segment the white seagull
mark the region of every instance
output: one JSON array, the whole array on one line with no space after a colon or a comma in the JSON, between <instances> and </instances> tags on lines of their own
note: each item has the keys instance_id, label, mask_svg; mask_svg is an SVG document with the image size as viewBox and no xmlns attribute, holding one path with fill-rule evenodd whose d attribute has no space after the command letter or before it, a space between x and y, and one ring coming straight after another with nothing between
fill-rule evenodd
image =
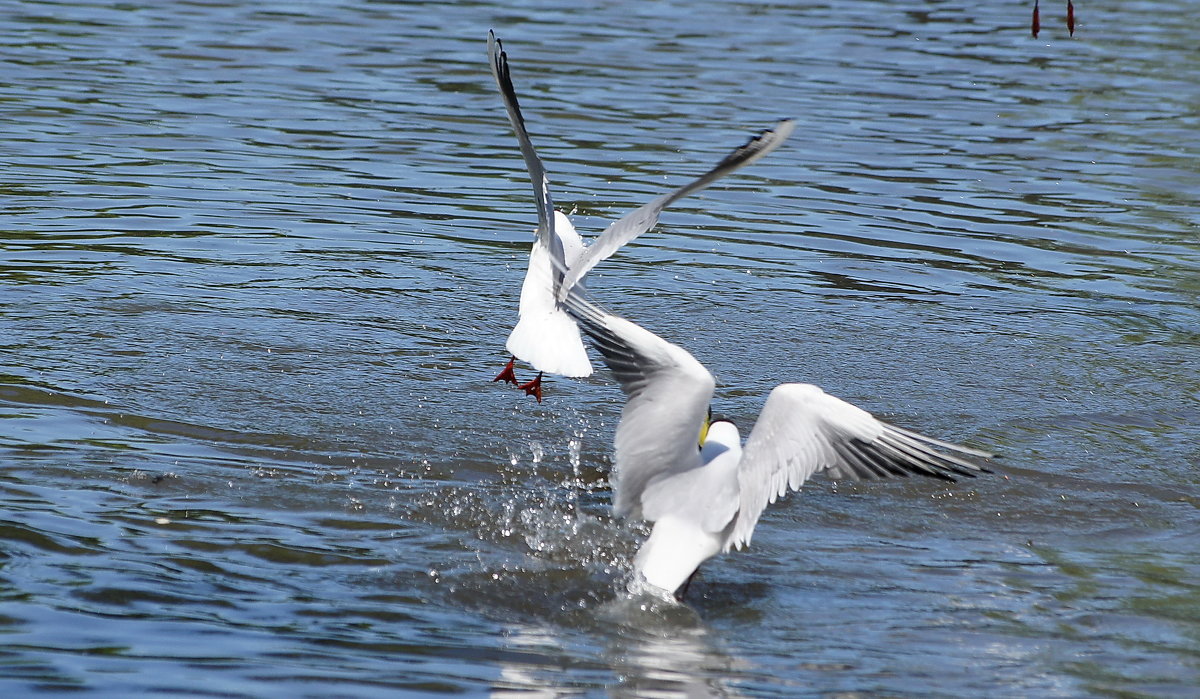
<instances>
[{"instance_id":1,"label":"white seagull","mask_svg":"<svg viewBox=\"0 0 1200 699\"><path fill-rule=\"evenodd\" d=\"M611 224L587 247L566 216L554 208L545 169L528 135L511 79L507 56L500 41L489 30L488 49L492 72L502 96L525 163L529 172L538 212L538 224L520 299L518 322L508 337L506 347L512 356L504 369L493 381L509 381L541 401L541 373L529 383L519 384L512 367L518 357L540 372L575 377L589 376L593 370L575 322L563 310L560 302L591 268L655 225L661 212L672 203L761 158L779 146L794 131L792 120L782 120L773 129L764 131L734 151L697 179L669 193L656 198Z\"/></svg>"},{"instance_id":2,"label":"white seagull","mask_svg":"<svg viewBox=\"0 0 1200 699\"><path fill-rule=\"evenodd\" d=\"M784 383L773 389L743 446L737 426L727 420L709 421L715 378L690 353L633 323L596 307L575 291L568 296L566 306L592 340L627 397L615 435L614 512L618 515L652 522L652 532L636 554L631 590L671 595L687 583L703 561L720 553L747 546L764 508L820 471L839 479L873 479L916 474L954 482L954 475L970 476L990 470L975 460L993 458L989 453L936 440L877 420L869 413L810 384Z\"/></svg>"}]
</instances>

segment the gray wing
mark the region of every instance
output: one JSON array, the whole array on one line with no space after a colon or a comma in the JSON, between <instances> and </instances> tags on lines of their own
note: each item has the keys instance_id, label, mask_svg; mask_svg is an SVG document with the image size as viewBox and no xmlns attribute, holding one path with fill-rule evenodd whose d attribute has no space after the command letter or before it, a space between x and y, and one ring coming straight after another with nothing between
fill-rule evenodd
<instances>
[{"instance_id":1,"label":"gray wing","mask_svg":"<svg viewBox=\"0 0 1200 699\"><path fill-rule=\"evenodd\" d=\"M599 262L611 256L623 246L655 225L662 211L671 204L681 198L706 187L715 181L763 157L778 147L794 130L795 124L791 119L781 120L773 129L764 131L728 155L710 170L695 180L674 191L656 198L609 225L603 232L573 265L564 279L559 291L560 300L564 299L568 290Z\"/></svg>"},{"instance_id":2,"label":"gray wing","mask_svg":"<svg viewBox=\"0 0 1200 699\"><path fill-rule=\"evenodd\" d=\"M824 470L836 478L871 479L919 475L953 481L955 475L972 477L977 473L991 471L974 460L992 458L989 453L943 442L884 423L858 407L827 394L818 387L807 384L782 384L773 390L745 444L739 468L740 508L736 525L725 549L747 545L763 509L790 489L796 490L813 474Z\"/></svg>"},{"instance_id":3,"label":"gray wing","mask_svg":"<svg viewBox=\"0 0 1200 699\"><path fill-rule=\"evenodd\" d=\"M528 135L511 78L507 55L500 40L496 38L493 31L489 30L488 39L488 52L493 76L500 91L523 158L529 173L537 208L538 221L537 240L550 250L554 260L565 260L562 242L554 231L554 208L545 169ZM556 280L561 279L561 273L556 273Z\"/></svg>"},{"instance_id":4,"label":"gray wing","mask_svg":"<svg viewBox=\"0 0 1200 699\"><path fill-rule=\"evenodd\" d=\"M615 438L614 512L618 515L642 519L642 498L648 484L658 476L668 473L685 471L700 466L699 437L715 385L712 375L688 352L629 321L606 312L582 298L576 289L567 298L566 307L599 351L627 397Z\"/></svg>"}]
</instances>

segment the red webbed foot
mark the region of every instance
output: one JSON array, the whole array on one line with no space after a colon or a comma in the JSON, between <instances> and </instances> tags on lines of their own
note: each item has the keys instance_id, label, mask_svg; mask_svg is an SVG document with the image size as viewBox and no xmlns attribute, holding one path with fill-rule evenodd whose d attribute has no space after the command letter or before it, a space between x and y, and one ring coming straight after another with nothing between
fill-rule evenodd
<instances>
[{"instance_id":1,"label":"red webbed foot","mask_svg":"<svg viewBox=\"0 0 1200 699\"><path fill-rule=\"evenodd\" d=\"M520 384L518 388L525 391L526 395L534 395L538 403L542 402L542 375L541 371L536 378L524 384Z\"/></svg>"},{"instance_id":2,"label":"red webbed foot","mask_svg":"<svg viewBox=\"0 0 1200 699\"><path fill-rule=\"evenodd\" d=\"M492 380L492 382L503 381L517 385L519 384L514 371L515 356L508 361L503 370Z\"/></svg>"}]
</instances>

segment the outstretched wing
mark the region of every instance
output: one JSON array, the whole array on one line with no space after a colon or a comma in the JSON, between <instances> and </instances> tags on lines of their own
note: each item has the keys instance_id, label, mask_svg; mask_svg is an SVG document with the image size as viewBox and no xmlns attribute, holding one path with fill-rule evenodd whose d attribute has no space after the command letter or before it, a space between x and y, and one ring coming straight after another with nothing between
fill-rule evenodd
<instances>
[{"instance_id":1,"label":"outstretched wing","mask_svg":"<svg viewBox=\"0 0 1200 699\"><path fill-rule=\"evenodd\" d=\"M763 157L775 149L791 134L795 127L793 120L786 119L779 122L774 129L765 130L728 155L713 168L695 180L674 191L656 198L609 225L604 231L572 266L559 289L559 299L564 299L569 290L592 268L601 261L611 256L623 246L655 225L662 211L671 204L681 198L706 187L715 181Z\"/></svg>"},{"instance_id":2,"label":"outstretched wing","mask_svg":"<svg viewBox=\"0 0 1200 699\"><path fill-rule=\"evenodd\" d=\"M688 352L629 321L609 313L585 300L576 289L567 296L566 307L602 355L627 398L615 436L614 512L618 515L642 519L642 498L648 484L658 476L700 467L698 439L716 383L711 374Z\"/></svg>"},{"instance_id":3,"label":"outstretched wing","mask_svg":"<svg viewBox=\"0 0 1200 699\"><path fill-rule=\"evenodd\" d=\"M492 72L505 104L510 122L516 135L521 153L529 173L538 212L537 240L549 250L554 260L564 260L564 252L562 244L554 229L554 207L544 167L528 135L511 78L507 55L500 40L496 38L493 31L489 30L488 39L488 51ZM561 279L561 273L555 272L556 281Z\"/></svg>"},{"instance_id":4,"label":"outstretched wing","mask_svg":"<svg viewBox=\"0 0 1200 699\"><path fill-rule=\"evenodd\" d=\"M943 442L884 423L858 407L829 395L813 384L781 384L773 390L745 444L739 468L740 509L735 527L725 549L747 545L763 509L790 489L796 490L813 474L824 470L837 478L870 479L919 475L953 481L955 475L972 477L977 473L991 471L975 460L992 458L989 453Z\"/></svg>"}]
</instances>

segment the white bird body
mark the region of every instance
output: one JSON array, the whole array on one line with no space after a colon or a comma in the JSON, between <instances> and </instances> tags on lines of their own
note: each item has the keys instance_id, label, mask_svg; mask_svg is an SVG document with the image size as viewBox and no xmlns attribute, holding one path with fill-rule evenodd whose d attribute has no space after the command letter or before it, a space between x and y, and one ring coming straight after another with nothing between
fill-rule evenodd
<instances>
[{"instance_id":1,"label":"white bird body","mask_svg":"<svg viewBox=\"0 0 1200 699\"><path fill-rule=\"evenodd\" d=\"M685 583L703 562L721 552L723 543L721 534L709 532L692 520L673 516L666 516L654 522L650 535L638 550L634 560L634 577L630 584L630 590L653 592L660 594L672 594Z\"/></svg>"},{"instance_id":2,"label":"white bird body","mask_svg":"<svg viewBox=\"0 0 1200 699\"><path fill-rule=\"evenodd\" d=\"M577 377L590 375L593 371L577 329L569 328L575 322L564 312L550 304L559 304L595 265L613 255L623 246L655 225L662 211L672 203L761 158L779 146L795 130L792 120L780 121L774 129L764 131L733 151L707 172L682 187L654 199L613 222L587 247L565 214L555 210L545 169L529 137L512 82L507 57L500 42L489 32L488 48L493 75L503 99L532 183L538 214L538 226L520 301L518 322L507 342L509 352L542 372Z\"/></svg>"},{"instance_id":3,"label":"white bird body","mask_svg":"<svg viewBox=\"0 0 1200 699\"><path fill-rule=\"evenodd\" d=\"M724 551L737 511L727 505L737 500L739 494L738 469L742 450L737 428L731 422L714 422L698 455L696 467L682 472L665 474L656 478L643 495L643 503L648 503L653 525L651 534L639 549L634 561L635 585L643 581L660 590L672 592L679 588L704 561ZM682 511L669 505L677 501L689 501L693 506Z\"/></svg>"},{"instance_id":4,"label":"white bird body","mask_svg":"<svg viewBox=\"0 0 1200 699\"><path fill-rule=\"evenodd\" d=\"M540 371L571 377L583 377L593 374L593 367L584 347L578 326L556 300L553 289L553 273L552 250L538 238L531 248L529 265L521 291L518 322L508 337L506 347L511 354L527 362ZM577 261L584 251L583 241L566 216L556 209L553 213L555 222L553 229L561 244L567 268Z\"/></svg>"},{"instance_id":5,"label":"white bird body","mask_svg":"<svg viewBox=\"0 0 1200 699\"><path fill-rule=\"evenodd\" d=\"M953 475L972 476L987 469L969 458L988 459L991 454L933 439L890 425L810 384L784 383L772 390L744 445L736 426L726 420L713 422L700 449L696 447L716 385L711 374L688 352L629 321L607 313L574 292L568 296L566 306L592 340L628 397L614 438L614 511L618 515L652 522L652 532L635 557L632 590L649 587L666 594L675 593L707 558L748 544L764 508L790 490L798 490L809 477L823 471L836 478L868 479L917 474L954 481Z\"/></svg>"}]
</instances>

